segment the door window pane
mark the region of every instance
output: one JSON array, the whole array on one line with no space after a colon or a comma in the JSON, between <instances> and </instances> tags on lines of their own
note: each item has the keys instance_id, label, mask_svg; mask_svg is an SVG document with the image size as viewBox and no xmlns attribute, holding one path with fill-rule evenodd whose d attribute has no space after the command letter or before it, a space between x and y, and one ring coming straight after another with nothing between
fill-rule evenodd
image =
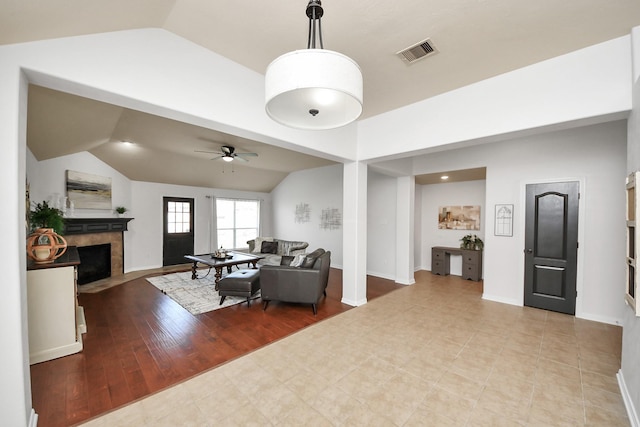
<instances>
[{"instance_id":1,"label":"door window pane","mask_svg":"<svg viewBox=\"0 0 640 427\"><path fill-rule=\"evenodd\" d=\"M191 229L190 204L189 202L167 202L167 233L189 233Z\"/></svg>"}]
</instances>

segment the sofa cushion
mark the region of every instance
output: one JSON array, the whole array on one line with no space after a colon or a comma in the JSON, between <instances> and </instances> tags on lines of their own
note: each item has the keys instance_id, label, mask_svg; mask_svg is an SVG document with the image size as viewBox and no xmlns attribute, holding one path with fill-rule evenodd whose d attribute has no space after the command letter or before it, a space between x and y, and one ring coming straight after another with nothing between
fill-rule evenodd
<instances>
[{"instance_id":1,"label":"sofa cushion","mask_svg":"<svg viewBox=\"0 0 640 427\"><path fill-rule=\"evenodd\" d=\"M256 237L254 247L252 252L255 253L261 253L262 246L262 242L265 241L274 241L273 237Z\"/></svg>"},{"instance_id":2,"label":"sofa cushion","mask_svg":"<svg viewBox=\"0 0 640 427\"><path fill-rule=\"evenodd\" d=\"M261 266L264 265L279 266L281 262L281 256L276 254L261 254L263 257L257 264Z\"/></svg>"},{"instance_id":3,"label":"sofa cushion","mask_svg":"<svg viewBox=\"0 0 640 427\"><path fill-rule=\"evenodd\" d=\"M278 249L278 242L272 241L263 241L261 245L261 250L260 252L264 254L265 253L276 254Z\"/></svg>"},{"instance_id":4,"label":"sofa cushion","mask_svg":"<svg viewBox=\"0 0 640 427\"><path fill-rule=\"evenodd\" d=\"M301 254L295 255L295 256L289 265L292 267L300 267L304 260L306 256L306 253Z\"/></svg>"},{"instance_id":5,"label":"sofa cushion","mask_svg":"<svg viewBox=\"0 0 640 427\"><path fill-rule=\"evenodd\" d=\"M308 243L306 242L295 241L277 240L279 244L278 253L284 255L296 255L299 253L304 252L308 245Z\"/></svg>"},{"instance_id":6,"label":"sofa cushion","mask_svg":"<svg viewBox=\"0 0 640 427\"><path fill-rule=\"evenodd\" d=\"M325 252L324 249L319 248L312 252L306 255L301 265L299 266L302 268L309 268L307 269L313 268L314 265L317 259Z\"/></svg>"},{"instance_id":7,"label":"sofa cushion","mask_svg":"<svg viewBox=\"0 0 640 427\"><path fill-rule=\"evenodd\" d=\"M284 255L283 255L281 259L280 264L282 266L290 266L295 257L294 256Z\"/></svg>"}]
</instances>

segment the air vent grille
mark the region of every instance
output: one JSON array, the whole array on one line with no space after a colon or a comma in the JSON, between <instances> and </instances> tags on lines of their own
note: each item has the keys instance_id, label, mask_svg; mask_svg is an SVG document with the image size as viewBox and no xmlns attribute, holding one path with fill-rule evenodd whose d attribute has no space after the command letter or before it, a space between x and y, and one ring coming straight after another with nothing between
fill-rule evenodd
<instances>
[{"instance_id":1,"label":"air vent grille","mask_svg":"<svg viewBox=\"0 0 640 427\"><path fill-rule=\"evenodd\" d=\"M428 56L434 55L438 52L433 43L430 39L426 39L396 53L401 57L404 61L410 64L415 62Z\"/></svg>"}]
</instances>

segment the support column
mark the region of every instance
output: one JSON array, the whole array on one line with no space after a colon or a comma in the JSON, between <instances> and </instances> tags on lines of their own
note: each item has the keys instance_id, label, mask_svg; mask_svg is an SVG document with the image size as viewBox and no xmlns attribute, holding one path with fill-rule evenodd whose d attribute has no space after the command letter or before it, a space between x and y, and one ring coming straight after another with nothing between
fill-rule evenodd
<instances>
[{"instance_id":1,"label":"support column","mask_svg":"<svg viewBox=\"0 0 640 427\"><path fill-rule=\"evenodd\" d=\"M343 295L342 302L355 307L367 303L366 292L367 222L367 165L360 162L344 164L343 187Z\"/></svg>"},{"instance_id":2,"label":"support column","mask_svg":"<svg viewBox=\"0 0 640 427\"><path fill-rule=\"evenodd\" d=\"M0 356L0 411L3 425L20 427L34 424L37 420L37 416L32 408L27 319L25 224L26 207L25 202L26 160L26 129L28 82L17 66L10 58L4 58L0 63L0 124L0 139L3 145L0 172L0 197L9 208L0 211L0 221L4 225L3 242L3 255L0 263L3 273L3 289L0 301L0 332L3 348Z\"/></svg>"},{"instance_id":3,"label":"support column","mask_svg":"<svg viewBox=\"0 0 640 427\"><path fill-rule=\"evenodd\" d=\"M415 179L413 176L397 177L396 223L396 282L401 284L410 285L415 283L414 272L414 227L415 205Z\"/></svg>"}]
</instances>

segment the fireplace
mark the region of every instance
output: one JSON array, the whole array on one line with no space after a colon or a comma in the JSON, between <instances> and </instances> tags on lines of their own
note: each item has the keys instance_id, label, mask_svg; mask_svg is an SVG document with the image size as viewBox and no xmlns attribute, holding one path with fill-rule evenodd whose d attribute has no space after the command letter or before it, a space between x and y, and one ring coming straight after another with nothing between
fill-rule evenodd
<instances>
[{"instance_id":1,"label":"fireplace","mask_svg":"<svg viewBox=\"0 0 640 427\"><path fill-rule=\"evenodd\" d=\"M127 229L128 222L134 218L67 218L65 221L65 231L63 235L69 245L78 247L79 254L83 247L102 246L109 246L110 260L109 258L110 272L106 277L114 277L124 274L124 233ZM86 262L80 254L81 263L78 268L79 276L82 269L82 264L93 264L93 261ZM99 279L88 279L87 281L79 282L79 284L85 284Z\"/></svg>"},{"instance_id":2,"label":"fireplace","mask_svg":"<svg viewBox=\"0 0 640 427\"><path fill-rule=\"evenodd\" d=\"M105 278L111 277L111 243L77 247L80 263L77 267L77 282L79 286Z\"/></svg>"}]
</instances>

